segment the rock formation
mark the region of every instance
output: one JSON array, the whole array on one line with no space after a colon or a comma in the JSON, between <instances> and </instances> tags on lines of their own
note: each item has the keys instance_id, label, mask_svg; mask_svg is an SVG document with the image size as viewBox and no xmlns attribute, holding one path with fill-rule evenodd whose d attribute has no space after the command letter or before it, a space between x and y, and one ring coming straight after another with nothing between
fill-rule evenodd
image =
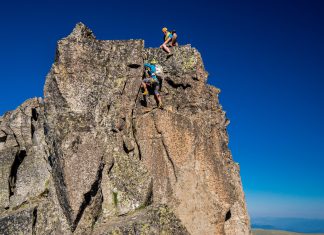
<instances>
[{"instance_id":1,"label":"rock formation","mask_svg":"<svg viewBox=\"0 0 324 235\"><path fill-rule=\"evenodd\" d=\"M70 35L58 42L55 62L47 76L44 91L44 98L34 98L26 101L15 110L5 113L0 119L0 234L195 234L213 234L240 235L250 234L250 225L239 173L239 166L232 159L228 146L226 127L229 122L218 100L219 89L206 84L207 75L199 52L189 45L173 48L174 55L168 59L162 49L144 48L144 40L109 41L96 39L90 29L79 22ZM161 90L164 108L158 110L153 95L144 99L141 94L140 85L143 74L143 58L156 59L160 68Z\"/></svg>"}]
</instances>

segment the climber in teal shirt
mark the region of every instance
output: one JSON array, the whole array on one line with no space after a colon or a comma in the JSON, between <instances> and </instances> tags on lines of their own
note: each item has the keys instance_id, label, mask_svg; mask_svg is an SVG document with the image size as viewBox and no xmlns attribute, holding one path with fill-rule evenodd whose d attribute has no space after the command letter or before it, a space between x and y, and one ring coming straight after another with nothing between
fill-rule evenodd
<instances>
[{"instance_id":1,"label":"climber in teal shirt","mask_svg":"<svg viewBox=\"0 0 324 235\"><path fill-rule=\"evenodd\" d=\"M156 75L156 68L155 64L157 63L154 59L149 63L144 63L144 67L147 73L145 77L142 81L142 86L144 90L143 95L148 95L149 93L147 87L148 86L152 87L153 90L154 88L154 97L155 95L157 102L158 100L158 107L161 108L162 108L162 102L161 97L159 93L159 88L160 86L159 81Z\"/></svg>"},{"instance_id":2,"label":"climber in teal shirt","mask_svg":"<svg viewBox=\"0 0 324 235\"><path fill-rule=\"evenodd\" d=\"M177 39L177 35L174 29L172 32L169 32L167 28L165 26L162 30L162 31L164 35L164 41L162 45L160 47L168 53L168 57L172 56L173 54L168 47L171 47L178 46Z\"/></svg>"}]
</instances>

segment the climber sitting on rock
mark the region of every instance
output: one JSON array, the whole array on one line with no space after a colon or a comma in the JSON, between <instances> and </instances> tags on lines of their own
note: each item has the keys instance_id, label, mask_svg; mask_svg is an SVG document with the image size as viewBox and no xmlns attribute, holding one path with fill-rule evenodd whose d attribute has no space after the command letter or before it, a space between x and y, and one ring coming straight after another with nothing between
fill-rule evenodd
<instances>
[{"instance_id":1,"label":"climber sitting on rock","mask_svg":"<svg viewBox=\"0 0 324 235\"><path fill-rule=\"evenodd\" d=\"M159 47L165 50L168 54L168 56L172 56L173 55L168 47L178 46L177 39L177 35L174 29L172 32L169 32L167 28L165 26L162 30L162 31L164 34L164 43Z\"/></svg>"},{"instance_id":2,"label":"climber sitting on rock","mask_svg":"<svg viewBox=\"0 0 324 235\"><path fill-rule=\"evenodd\" d=\"M144 63L145 73L145 77L142 81L142 86L144 90L143 95L148 95L149 93L147 87L148 86L150 86L154 91L154 95L155 97L158 102L158 107L161 108L162 108L162 104L161 97L159 93L159 81L155 73L156 73L156 66L155 66L157 62L153 59L150 63Z\"/></svg>"}]
</instances>

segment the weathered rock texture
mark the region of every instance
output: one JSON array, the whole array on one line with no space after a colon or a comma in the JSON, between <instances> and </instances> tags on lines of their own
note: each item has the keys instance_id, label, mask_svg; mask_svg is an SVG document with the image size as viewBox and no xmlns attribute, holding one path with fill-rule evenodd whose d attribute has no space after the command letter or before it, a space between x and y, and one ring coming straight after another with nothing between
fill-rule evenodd
<instances>
[{"instance_id":1,"label":"weathered rock texture","mask_svg":"<svg viewBox=\"0 0 324 235\"><path fill-rule=\"evenodd\" d=\"M43 98L30 99L16 109L0 117L0 214L0 234L195 234L217 234L238 235L250 234L250 225L240 178L238 165L233 161L228 146L226 127L229 123L218 101L219 89L206 84L207 76L199 52L188 45L172 49L174 55L168 59L161 49L144 49L144 40L110 41L97 40L91 31L80 22L69 36L59 41L55 61L46 79ZM150 60L155 58L158 63L164 109L157 109L153 95L145 98L141 95L140 85L143 74L143 58Z\"/></svg>"}]
</instances>

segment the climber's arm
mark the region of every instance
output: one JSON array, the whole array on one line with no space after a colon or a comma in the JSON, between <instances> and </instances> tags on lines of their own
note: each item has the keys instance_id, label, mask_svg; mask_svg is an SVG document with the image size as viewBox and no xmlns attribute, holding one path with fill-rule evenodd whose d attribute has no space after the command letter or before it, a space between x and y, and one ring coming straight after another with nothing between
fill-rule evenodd
<instances>
[{"instance_id":1,"label":"climber's arm","mask_svg":"<svg viewBox=\"0 0 324 235\"><path fill-rule=\"evenodd\" d=\"M169 43L172 38L169 38L165 41L164 42L160 47L161 49L164 45L165 46Z\"/></svg>"}]
</instances>

